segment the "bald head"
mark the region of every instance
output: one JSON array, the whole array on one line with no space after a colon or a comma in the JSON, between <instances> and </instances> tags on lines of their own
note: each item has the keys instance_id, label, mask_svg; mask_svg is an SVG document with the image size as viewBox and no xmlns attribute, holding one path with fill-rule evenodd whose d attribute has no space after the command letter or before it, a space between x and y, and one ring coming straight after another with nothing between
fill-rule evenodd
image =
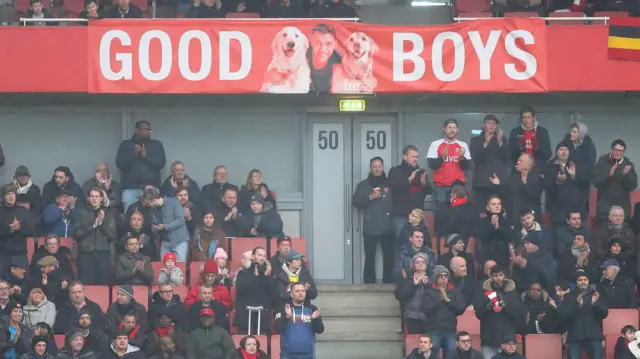
<instances>
[{"instance_id":1,"label":"bald head","mask_svg":"<svg viewBox=\"0 0 640 359\"><path fill-rule=\"evenodd\" d=\"M485 262L484 267L484 272L487 277L490 277L490 272L491 268L497 264L494 260L489 260Z\"/></svg>"},{"instance_id":2,"label":"bald head","mask_svg":"<svg viewBox=\"0 0 640 359\"><path fill-rule=\"evenodd\" d=\"M451 259L450 263L450 267L451 269L454 273L456 277L462 277L467 275L467 266L466 261L465 259L461 257L456 256Z\"/></svg>"}]
</instances>

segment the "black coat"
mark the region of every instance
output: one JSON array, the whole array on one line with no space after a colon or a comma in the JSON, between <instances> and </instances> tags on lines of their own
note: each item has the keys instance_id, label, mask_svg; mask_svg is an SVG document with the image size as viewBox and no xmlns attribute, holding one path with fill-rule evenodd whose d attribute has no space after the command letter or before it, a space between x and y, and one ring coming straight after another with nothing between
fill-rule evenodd
<instances>
[{"instance_id":1,"label":"black coat","mask_svg":"<svg viewBox=\"0 0 640 359\"><path fill-rule=\"evenodd\" d=\"M0 356L4 357L7 351L11 349L15 349L17 357L19 357L23 354L27 353L31 347L31 341L34 335L33 331L24 325L20 325L21 335L16 345L10 339L9 322L5 323L0 323Z\"/></svg>"},{"instance_id":2,"label":"black coat","mask_svg":"<svg viewBox=\"0 0 640 359\"><path fill-rule=\"evenodd\" d=\"M265 309L262 316L266 315L266 310L271 308L271 302L275 288L275 282L272 276L265 275L266 265L258 266L258 275L255 275L255 266L258 265L254 263L250 268L241 270L238 274L236 280L236 289L237 297L236 297L234 326L243 329L247 329L248 325L248 317L249 313L246 309L247 305L255 307L261 306ZM268 328L268 322L262 320L261 324L262 328ZM254 312L252 320L257 321L256 315Z\"/></svg>"},{"instance_id":3,"label":"black coat","mask_svg":"<svg viewBox=\"0 0 640 359\"><path fill-rule=\"evenodd\" d=\"M187 322L185 305L177 294L174 294L172 300L168 302L161 298L160 293L156 292L152 296L152 300L149 306L148 314L147 319L148 317L149 329L151 330L157 327L160 315L164 313L170 315L174 322L175 326L186 331Z\"/></svg>"},{"instance_id":4,"label":"black coat","mask_svg":"<svg viewBox=\"0 0 640 359\"><path fill-rule=\"evenodd\" d=\"M121 172L121 185L122 189L142 189L148 184L160 189L161 181L161 171L164 167L166 163L166 158L164 149L162 143L156 140L148 139L142 141L146 151L146 158L141 155L136 155L134 148L136 136L134 135L131 139L122 141L117 152L116 164ZM142 18L142 14L141 10L131 3L126 18ZM104 13L104 18L122 18L116 5L108 11Z\"/></svg>"},{"instance_id":5,"label":"black coat","mask_svg":"<svg viewBox=\"0 0 640 359\"><path fill-rule=\"evenodd\" d=\"M513 173L505 186L497 186L502 191L503 205L508 213L512 223L516 226L513 228L520 229L520 220L519 213L524 210L534 209L536 221L541 222L541 197L543 189L543 183L540 177L540 172L533 170L527 174L527 184L523 183L519 172Z\"/></svg>"},{"instance_id":6,"label":"black coat","mask_svg":"<svg viewBox=\"0 0 640 359\"><path fill-rule=\"evenodd\" d=\"M66 302L57 307L57 311L54 329L55 334L66 334L70 332L78 326L78 314L79 310L70 302ZM85 306L80 310L85 309L91 313L92 325L94 328L98 328L102 330L106 327L106 317L99 305L85 297Z\"/></svg>"},{"instance_id":7,"label":"black coat","mask_svg":"<svg viewBox=\"0 0 640 359\"><path fill-rule=\"evenodd\" d=\"M534 150L534 155L538 170L544 171L544 166L551 157L552 153L550 139L548 129L538 125L536 121L534 128L536 133L538 148ZM510 133L508 142L511 158L514 166L522 153L526 151L519 139L524 136L524 130L522 126L516 126Z\"/></svg>"},{"instance_id":8,"label":"black coat","mask_svg":"<svg viewBox=\"0 0 640 359\"><path fill-rule=\"evenodd\" d=\"M526 253L526 258L527 262L525 267L521 268L516 265L513 266L512 273L512 279L515 281L518 291L522 293L527 290L532 283L539 282L543 289L553 292L555 288L557 266L556 261L553 257L551 251L540 249L533 253Z\"/></svg>"},{"instance_id":9,"label":"black coat","mask_svg":"<svg viewBox=\"0 0 640 359\"><path fill-rule=\"evenodd\" d=\"M511 228L510 222L504 210L499 216L499 227L496 229L491 223L492 214L487 211L480 214L477 224L477 232L479 237L480 251L480 262L482 263L490 259L495 261L505 267L508 267L510 255L509 250L509 242L516 241L518 238Z\"/></svg>"},{"instance_id":10,"label":"black coat","mask_svg":"<svg viewBox=\"0 0 640 359\"><path fill-rule=\"evenodd\" d=\"M499 347L506 335L513 335L524 319L524 314L518 293L517 293L514 281L505 278L502 288L497 288L489 279L483 283L483 291L489 291L499 293L505 305L504 309L498 313L493 310L493 304L487 295L480 295L474 308L476 317L480 320L481 340L483 346Z\"/></svg>"},{"instance_id":11,"label":"black coat","mask_svg":"<svg viewBox=\"0 0 640 359\"><path fill-rule=\"evenodd\" d=\"M213 211L217 206L218 208L222 196L227 189L232 188L238 191L238 187L234 185L227 182L222 184L213 182L202 187L199 199L197 205L198 207L206 212Z\"/></svg>"},{"instance_id":12,"label":"black coat","mask_svg":"<svg viewBox=\"0 0 640 359\"><path fill-rule=\"evenodd\" d=\"M447 302L441 299L441 293L434 283L429 283L424 294L421 299L421 306L426 318L426 331L445 334L452 334L456 333L457 323L457 317L463 314L466 309L466 306L461 292L450 283L446 291L448 299L451 301Z\"/></svg>"},{"instance_id":13,"label":"black coat","mask_svg":"<svg viewBox=\"0 0 640 359\"><path fill-rule=\"evenodd\" d=\"M474 234L473 222L477 213L471 203L465 203L454 207L449 206L441 208L436 212L435 229L438 237L444 237L454 233L458 234L464 238L467 244L468 242L468 238Z\"/></svg>"},{"instance_id":14,"label":"black coat","mask_svg":"<svg viewBox=\"0 0 640 359\"><path fill-rule=\"evenodd\" d=\"M577 268L577 259L573 255L570 249L558 258L558 270L557 277L563 279L567 280L570 282L575 282L575 274L577 269L584 269L588 276L590 283L596 283L600 280L602 272L600 268L604 258L600 251L592 249L591 250L587 258L587 265L582 268Z\"/></svg>"},{"instance_id":15,"label":"black coat","mask_svg":"<svg viewBox=\"0 0 640 359\"><path fill-rule=\"evenodd\" d=\"M42 197L40 188L36 185L32 184L28 191L23 194L16 194L16 203L29 203L29 212L40 217L44 209L42 202Z\"/></svg>"},{"instance_id":16,"label":"black coat","mask_svg":"<svg viewBox=\"0 0 640 359\"><path fill-rule=\"evenodd\" d=\"M225 221L225 217L231 212L232 208L227 207L227 205L220 200L219 203L214 209L214 217L218 225L223 231L227 237L238 237L239 233L238 221L240 217L239 211L235 219L231 218L229 221Z\"/></svg>"},{"instance_id":17,"label":"black coat","mask_svg":"<svg viewBox=\"0 0 640 359\"><path fill-rule=\"evenodd\" d=\"M388 184L392 191L392 201L393 205L392 216L406 216L415 208L423 209L426 195L433 193L433 188L429 180L425 185L421 185L420 180L421 171L417 173L413 182L409 182L409 177L416 168L411 168L404 160L401 164L392 168L388 174Z\"/></svg>"},{"instance_id":18,"label":"black coat","mask_svg":"<svg viewBox=\"0 0 640 359\"><path fill-rule=\"evenodd\" d=\"M623 276L619 275L612 281L605 279L601 280L598 289L602 298L599 298L604 301L609 309L633 309L637 307L637 296L636 294L633 280Z\"/></svg>"},{"instance_id":19,"label":"black coat","mask_svg":"<svg viewBox=\"0 0 640 359\"><path fill-rule=\"evenodd\" d=\"M508 170L510 164L509 148L506 136L503 139L503 145L499 147L495 134L491 139L487 147L484 147L485 137L483 132L479 135L471 138L470 145L470 154L473 159L474 163L473 188L493 188L493 184L489 180L495 173L498 178L507 178Z\"/></svg>"},{"instance_id":20,"label":"black coat","mask_svg":"<svg viewBox=\"0 0 640 359\"><path fill-rule=\"evenodd\" d=\"M631 214L630 207L631 205L630 192L636 189L638 182L637 175L634 164L626 157L623 158L622 162L618 165L613 177L609 177L609 172L614 164L610 157L610 153L599 158L595 166L592 178L592 184L598 189L597 194L596 214L597 218L602 219L608 218L609 209L614 205L618 205L624 209L626 218L629 218ZM628 165L632 167L627 175L623 175L624 167Z\"/></svg>"},{"instance_id":21,"label":"black coat","mask_svg":"<svg viewBox=\"0 0 640 359\"><path fill-rule=\"evenodd\" d=\"M602 297L597 301L595 305L591 303L593 292L589 293L583 297L583 306L579 307L577 301L577 293L572 291L565 295L562 302L559 307L558 311L559 319L566 323L568 330L567 339L567 343L573 343L590 340L603 340L602 324L602 320L608 316L608 307Z\"/></svg>"},{"instance_id":22,"label":"black coat","mask_svg":"<svg viewBox=\"0 0 640 359\"><path fill-rule=\"evenodd\" d=\"M102 330L91 328L89 334L86 338L85 347L92 351L98 358L103 359L107 356L110 349L110 341L108 335Z\"/></svg>"},{"instance_id":23,"label":"black coat","mask_svg":"<svg viewBox=\"0 0 640 359\"><path fill-rule=\"evenodd\" d=\"M373 184L371 180L372 176L370 174L370 178L363 180L357 186L353 198L353 203L356 208L363 210L363 236L378 236L387 235L393 232L393 227L391 219L391 215L393 207L391 193L391 188L385 183L378 185ZM376 187L380 189L381 196L372 200L369 197Z\"/></svg>"},{"instance_id":24,"label":"black coat","mask_svg":"<svg viewBox=\"0 0 640 359\"><path fill-rule=\"evenodd\" d=\"M64 273L64 276L69 279L74 279L75 275L71 267L71 253L70 249L64 246L60 246L58 252L52 254L46 250L46 246L40 246L35 252L31 261L29 272L31 277L40 276L40 267L36 264L39 260L47 256L53 256L57 259L60 272Z\"/></svg>"},{"instance_id":25,"label":"black coat","mask_svg":"<svg viewBox=\"0 0 640 359\"><path fill-rule=\"evenodd\" d=\"M230 328L228 319L227 314L228 312L224 304L216 300L212 300L208 306L214 311L215 315L215 325L224 329L228 332ZM200 311L203 307L202 301L197 301L190 306L187 313L187 332L190 333L194 330L202 327L200 320Z\"/></svg>"},{"instance_id":26,"label":"black coat","mask_svg":"<svg viewBox=\"0 0 640 359\"><path fill-rule=\"evenodd\" d=\"M537 300L530 298L525 292L522 295L523 308L525 312L525 319L522 323L522 327L517 332L524 335L529 334L538 334L536 323L538 321L538 327L546 334L550 334L555 333L557 317L556 312L548 302L549 294L543 290L541 298ZM544 314L542 319L538 320L538 316ZM527 315L529 318L528 324L526 321Z\"/></svg>"},{"instance_id":27,"label":"black coat","mask_svg":"<svg viewBox=\"0 0 640 359\"><path fill-rule=\"evenodd\" d=\"M566 223L567 213L578 211L583 214L587 214L588 209L586 207L587 201L581 195L581 188L591 183L586 169L575 164L575 176L571 177L566 168L557 162L555 157L547 165L544 177L544 185L546 197L546 207L551 223L558 224ZM567 177L565 181L559 182L557 177L559 173L563 174Z\"/></svg>"},{"instance_id":28,"label":"black coat","mask_svg":"<svg viewBox=\"0 0 640 359\"><path fill-rule=\"evenodd\" d=\"M173 338L175 346L175 352L179 355L183 357L187 357L187 347L188 339L189 335L183 330L179 328L175 328L174 331ZM161 350L159 338L157 332L151 331L148 336L144 347L144 351L147 357L161 354Z\"/></svg>"},{"instance_id":29,"label":"black coat","mask_svg":"<svg viewBox=\"0 0 640 359\"><path fill-rule=\"evenodd\" d=\"M283 269L275 278L276 284L276 291L274 294L278 303L283 300L287 300L291 298L290 296L289 287L290 281L288 275ZM299 274L298 279L298 283L303 283L301 284L309 283L310 287L306 292L306 300L309 301L316 299L318 295L317 287L313 278L308 270L304 267L302 267Z\"/></svg>"},{"instance_id":30,"label":"black coat","mask_svg":"<svg viewBox=\"0 0 640 359\"><path fill-rule=\"evenodd\" d=\"M62 282L66 280L69 284L73 279L67 275L69 274L62 272L58 267L47 275L47 285L43 286L42 283L42 274L35 277L32 277L29 283L29 288L27 292L28 294L32 288L42 288L50 302L55 303L56 307L62 305L68 297L68 285L66 289L62 289Z\"/></svg>"},{"instance_id":31,"label":"black coat","mask_svg":"<svg viewBox=\"0 0 640 359\"><path fill-rule=\"evenodd\" d=\"M0 209L0 253L8 255L27 255L27 242L26 238L32 236L34 232L33 217L26 208L15 205L13 206L9 206L3 205ZM20 223L20 230L13 232L9 226L15 219L17 219Z\"/></svg>"},{"instance_id":32,"label":"black coat","mask_svg":"<svg viewBox=\"0 0 640 359\"><path fill-rule=\"evenodd\" d=\"M132 312L136 314L138 324L144 328L148 328L147 319L147 315L145 307L141 304L132 299L128 305L122 305L117 301L111 304L107 311L106 316L107 321L106 323L108 333L115 333L124 317L124 315Z\"/></svg>"},{"instance_id":33,"label":"black coat","mask_svg":"<svg viewBox=\"0 0 640 359\"><path fill-rule=\"evenodd\" d=\"M459 277L452 275L450 282L460 290L462 294L466 307L473 305L476 301L478 296L483 294L481 283L479 282L471 272L467 272L470 273L464 277Z\"/></svg>"},{"instance_id":34,"label":"black coat","mask_svg":"<svg viewBox=\"0 0 640 359\"><path fill-rule=\"evenodd\" d=\"M239 212L243 214L247 214L251 213L251 208L250 208L252 196L259 192L251 189L245 185L243 185L238 195L238 199L237 204ZM268 208L275 210L277 209L276 205L276 201L271 191L267 185L263 183L267 191L267 195L265 199L264 211Z\"/></svg>"},{"instance_id":35,"label":"black coat","mask_svg":"<svg viewBox=\"0 0 640 359\"><path fill-rule=\"evenodd\" d=\"M475 276L475 260L473 254L465 252L458 253L457 255L454 255L450 248L448 252L443 254L438 257L437 262L438 265L444 265L452 274L453 272L450 266L450 263L453 257L458 256L456 257L461 257L465 259L467 266L467 273L471 276Z\"/></svg>"},{"instance_id":36,"label":"black coat","mask_svg":"<svg viewBox=\"0 0 640 359\"><path fill-rule=\"evenodd\" d=\"M81 186L75 182L73 175L71 175L67 183L62 187L60 187L55 183L55 179L53 178L48 182L44 186L42 192L42 198L43 208L50 204L55 204L56 197L60 194L63 188L70 192L72 196L77 197L77 204L79 205L85 201L87 194L83 191Z\"/></svg>"},{"instance_id":37,"label":"black coat","mask_svg":"<svg viewBox=\"0 0 640 359\"><path fill-rule=\"evenodd\" d=\"M420 352L419 348L414 348L411 352L406 358L407 359L425 359L425 354ZM439 354L434 350L432 350L429 357L426 359L440 359Z\"/></svg>"}]
</instances>

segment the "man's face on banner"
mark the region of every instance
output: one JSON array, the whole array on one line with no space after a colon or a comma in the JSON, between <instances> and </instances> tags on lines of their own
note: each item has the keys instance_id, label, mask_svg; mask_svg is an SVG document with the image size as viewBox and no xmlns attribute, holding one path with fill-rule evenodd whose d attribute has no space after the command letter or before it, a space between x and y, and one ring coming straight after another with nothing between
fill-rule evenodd
<instances>
[{"instance_id":1,"label":"man's face on banner","mask_svg":"<svg viewBox=\"0 0 640 359\"><path fill-rule=\"evenodd\" d=\"M327 63L334 51L337 43L336 39L333 34L329 33L325 34L316 31L312 34L311 39L312 52L314 60L320 63Z\"/></svg>"}]
</instances>

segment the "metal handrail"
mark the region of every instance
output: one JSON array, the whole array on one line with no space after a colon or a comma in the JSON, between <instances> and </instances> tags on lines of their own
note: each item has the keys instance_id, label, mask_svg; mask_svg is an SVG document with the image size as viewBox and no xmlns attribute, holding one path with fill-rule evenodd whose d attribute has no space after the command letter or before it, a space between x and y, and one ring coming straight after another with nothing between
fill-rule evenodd
<instances>
[{"instance_id":1,"label":"metal handrail","mask_svg":"<svg viewBox=\"0 0 640 359\"><path fill-rule=\"evenodd\" d=\"M595 20L600 21L604 21L606 25L611 17L589 17L583 16L585 17L534 17L537 19L543 19L546 21L578 21L576 22L585 21L591 21ZM478 20L501 19L505 18L483 17L472 17L468 18L454 17L454 22Z\"/></svg>"},{"instance_id":2,"label":"metal handrail","mask_svg":"<svg viewBox=\"0 0 640 359\"><path fill-rule=\"evenodd\" d=\"M80 18L26 18L22 17L18 20L26 26L26 22L88 22L88 19ZM307 18L230 18L210 19L206 19L196 18L187 20L200 20L204 21L219 20L256 20L260 21L281 20L307 21L311 19ZM340 21L351 22L349 21L358 22L359 18L313 18L313 20L327 20ZM188 19L180 18L164 18L160 20L172 20L183 21ZM141 20L139 19L120 19L123 20Z\"/></svg>"}]
</instances>

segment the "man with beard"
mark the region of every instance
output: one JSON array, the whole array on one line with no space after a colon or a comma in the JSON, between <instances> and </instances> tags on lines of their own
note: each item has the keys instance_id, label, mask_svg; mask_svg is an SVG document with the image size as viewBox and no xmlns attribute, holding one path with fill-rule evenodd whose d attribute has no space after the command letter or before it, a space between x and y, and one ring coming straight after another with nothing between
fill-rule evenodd
<instances>
[{"instance_id":1,"label":"man with beard","mask_svg":"<svg viewBox=\"0 0 640 359\"><path fill-rule=\"evenodd\" d=\"M591 247L582 233L576 233L571 250L567 252L562 256L558 258L559 267L558 270L558 277L571 281L576 270L583 270L588 277L590 281L597 282L602 274L599 267L602 262L603 257L600 251Z\"/></svg>"},{"instance_id":2,"label":"man with beard","mask_svg":"<svg viewBox=\"0 0 640 359\"><path fill-rule=\"evenodd\" d=\"M166 163L166 158L164 149L162 143L151 138L151 129L149 121L138 121L135 126L135 133L131 139L122 141L119 147L117 154L116 163L121 172L122 199L125 211L132 204L140 199L142 189L147 185L151 185L157 188L161 187L161 171Z\"/></svg>"},{"instance_id":3,"label":"man with beard","mask_svg":"<svg viewBox=\"0 0 640 359\"><path fill-rule=\"evenodd\" d=\"M108 309L106 314L107 316L107 330L112 334L117 332L120 324L126 314L133 313L135 314L141 327L147 328L147 315L145 307L141 304L135 301L134 296L134 288L130 285L121 285L117 292L117 299Z\"/></svg>"},{"instance_id":4,"label":"man with beard","mask_svg":"<svg viewBox=\"0 0 640 359\"><path fill-rule=\"evenodd\" d=\"M103 358L107 352L109 347L109 340L102 328L97 325L93 325L92 314L86 309L82 309L78 312L77 321L78 330L83 336L86 348L94 352L98 358ZM72 331L76 331L76 329L71 329Z\"/></svg>"},{"instance_id":5,"label":"man with beard","mask_svg":"<svg viewBox=\"0 0 640 359\"><path fill-rule=\"evenodd\" d=\"M60 166L55 169L51 180L44 185L42 195L43 206L46 206L50 204L55 204L56 197L58 197L62 190L66 190L69 194L71 196L77 199L81 202L84 202L85 194L80 186L76 183L73 175L68 167L64 166Z\"/></svg>"},{"instance_id":6,"label":"man with beard","mask_svg":"<svg viewBox=\"0 0 640 359\"><path fill-rule=\"evenodd\" d=\"M520 324L524 317L519 298L514 281L506 278L505 271L501 265L497 264L490 270L491 278L483 283L484 296L479 296L477 304L475 306L475 315L480 321L482 348L482 353L485 358L491 358L498 353L503 339L507 335L515 335L517 326Z\"/></svg>"},{"instance_id":7,"label":"man with beard","mask_svg":"<svg viewBox=\"0 0 640 359\"><path fill-rule=\"evenodd\" d=\"M197 202L200 196L200 188L196 181L186 174L184 163L180 161L174 161L171 165L171 175L166 178L160 190L161 195L168 197L175 197L178 188L186 188L188 191L188 198L195 203Z\"/></svg>"},{"instance_id":8,"label":"man with beard","mask_svg":"<svg viewBox=\"0 0 640 359\"><path fill-rule=\"evenodd\" d=\"M514 264L512 271L512 278L515 282L519 292L523 292L534 282L540 283L545 290L552 291L555 286L556 269L557 265L550 251L543 248L545 244L541 238L540 231L535 231L528 234L524 240L523 250L519 246L512 251L511 258L511 263Z\"/></svg>"},{"instance_id":9,"label":"man with beard","mask_svg":"<svg viewBox=\"0 0 640 359\"><path fill-rule=\"evenodd\" d=\"M6 278L13 255L14 256L20 256L26 259L27 251L27 238L33 234L33 223L32 216L26 208L16 205L16 188L12 185L5 185L2 189L3 200L2 207L0 207L0 278Z\"/></svg>"},{"instance_id":10,"label":"man with beard","mask_svg":"<svg viewBox=\"0 0 640 359\"><path fill-rule=\"evenodd\" d=\"M395 242L393 227L391 220L392 202L390 187L386 183L387 178L384 169L383 158L375 157L370 160L370 172L368 178L359 183L353 196L353 202L355 207L364 211L363 235L365 259L363 277L365 284L374 284L376 281L375 260L378 243L381 243L383 258L383 283L393 283L393 266Z\"/></svg>"},{"instance_id":11,"label":"man with beard","mask_svg":"<svg viewBox=\"0 0 640 359\"><path fill-rule=\"evenodd\" d=\"M518 332L523 335L530 334L547 334L554 333L557 306L555 302L538 282L533 282L528 289L522 295L523 306L526 313L522 328Z\"/></svg>"},{"instance_id":12,"label":"man with beard","mask_svg":"<svg viewBox=\"0 0 640 359\"><path fill-rule=\"evenodd\" d=\"M191 332L196 329L201 327L200 312L203 308L211 308L215 314L215 324L220 327L228 331L229 331L229 323L227 315L228 311L225 307L223 303L213 298L214 290L211 284L201 284L199 288L199 300L188 307L186 318L187 318L187 332Z\"/></svg>"},{"instance_id":13,"label":"man with beard","mask_svg":"<svg viewBox=\"0 0 640 359\"><path fill-rule=\"evenodd\" d=\"M567 326L568 359L580 359L583 355L583 351L586 351L589 359L599 359L603 358L604 354L602 343L604 339L602 328L602 320L608 316L608 307L604 300L600 299L600 294L594 287L589 285L590 279L584 271L578 271L576 274L576 282L577 286L576 291L572 291L565 295L559 308L558 312L559 320L566 322Z\"/></svg>"},{"instance_id":14,"label":"man with beard","mask_svg":"<svg viewBox=\"0 0 640 359\"><path fill-rule=\"evenodd\" d=\"M16 168L14 179L12 183L16 190L17 196L16 203L20 206L27 208L32 214L39 216L42 212L43 209L41 191L39 187L32 182L29 170L26 166L21 165Z\"/></svg>"},{"instance_id":15,"label":"man with beard","mask_svg":"<svg viewBox=\"0 0 640 359\"><path fill-rule=\"evenodd\" d=\"M265 249L261 247L255 247L252 253L252 260L247 267L243 268L238 274L236 281L237 294L236 311L234 326L238 327L242 331L249 329L249 332L259 334L257 330L257 313L251 313L246 309L248 306L255 307L264 307L260 314L262 326L260 330L264 332L268 331L269 314L268 312L271 307L270 302L273 297L274 282L273 278L271 265L267 260L267 253ZM248 321L249 315L252 315L252 324L253 328L248 328Z\"/></svg>"}]
</instances>

